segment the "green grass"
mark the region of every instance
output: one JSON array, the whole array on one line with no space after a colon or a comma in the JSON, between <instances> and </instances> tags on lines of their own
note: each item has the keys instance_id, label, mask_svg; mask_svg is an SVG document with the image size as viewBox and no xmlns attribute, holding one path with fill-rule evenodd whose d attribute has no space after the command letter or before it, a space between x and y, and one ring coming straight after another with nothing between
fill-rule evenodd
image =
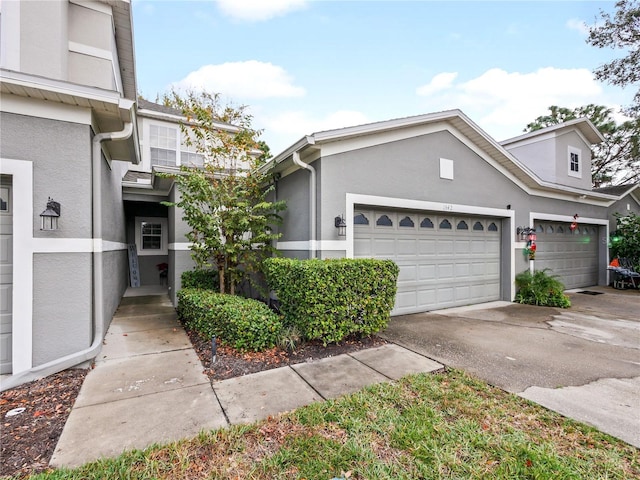
<instances>
[{"instance_id":1,"label":"green grass","mask_svg":"<svg viewBox=\"0 0 640 480\"><path fill-rule=\"evenodd\" d=\"M376 385L337 400L314 404L285 415L247 426L238 426L202 434L193 439L125 454L115 459L88 464L75 470L58 470L31 478L64 479L187 479L199 478L244 479L329 479L336 477L355 479L625 479L640 477L640 461L637 449L585 425L567 419L525 400L480 382L457 370L443 373L408 376L396 383Z\"/></svg>"}]
</instances>

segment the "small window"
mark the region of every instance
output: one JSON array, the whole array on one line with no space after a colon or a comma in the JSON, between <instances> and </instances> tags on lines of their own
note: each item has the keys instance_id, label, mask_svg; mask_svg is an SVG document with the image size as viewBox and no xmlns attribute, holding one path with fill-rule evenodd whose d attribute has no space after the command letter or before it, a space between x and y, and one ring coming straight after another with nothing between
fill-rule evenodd
<instances>
[{"instance_id":1,"label":"small window","mask_svg":"<svg viewBox=\"0 0 640 480\"><path fill-rule=\"evenodd\" d=\"M468 226L466 222L464 221L460 221L457 225L457 230L468 230Z\"/></svg>"},{"instance_id":2,"label":"small window","mask_svg":"<svg viewBox=\"0 0 640 480\"><path fill-rule=\"evenodd\" d=\"M550 225L548 225L546 229L546 233L549 234L550 234L554 233L554 228Z\"/></svg>"},{"instance_id":3,"label":"small window","mask_svg":"<svg viewBox=\"0 0 640 480\"><path fill-rule=\"evenodd\" d=\"M434 225L430 218L426 217L425 217L420 224L420 227L423 228L434 228Z\"/></svg>"},{"instance_id":4,"label":"small window","mask_svg":"<svg viewBox=\"0 0 640 480\"><path fill-rule=\"evenodd\" d=\"M378 226L393 226L392 220L386 215L381 215L376 222L377 227Z\"/></svg>"},{"instance_id":5,"label":"small window","mask_svg":"<svg viewBox=\"0 0 640 480\"><path fill-rule=\"evenodd\" d=\"M473 230L476 231L483 231L484 229L484 227L482 223L478 221L473 225Z\"/></svg>"},{"instance_id":6,"label":"small window","mask_svg":"<svg viewBox=\"0 0 640 480\"><path fill-rule=\"evenodd\" d=\"M582 151L574 147L568 146L568 175L573 177L580 178L582 177L581 155Z\"/></svg>"},{"instance_id":7,"label":"small window","mask_svg":"<svg viewBox=\"0 0 640 480\"><path fill-rule=\"evenodd\" d=\"M369 221L364 214L361 213L354 216L354 225L369 225Z\"/></svg>"},{"instance_id":8,"label":"small window","mask_svg":"<svg viewBox=\"0 0 640 480\"><path fill-rule=\"evenodd\" d=\"M538 225L535 230L537 234L538 233L543 233L544 231L543 227L541 226L543 225Z\"/></svg>"},{"instance_id":9,"label":"small window","mask_svg":"<svg viewBox=\"0 0 640 480\"><path fill-rule=\"evenodd\" d=\"M488 231L498 232L498 228L496 224L492 222L489 226L488 229Z\"/></svg>"},{"instance_id":10,"label":"small window","mask_svg":"<svg viewBox=\"0 0 640 480\"><path fill-rule=\"evenodd\" d=\"M399 222L399 226L402 227L414 227L415 225L412 219L408 216L406 216Z\"/></svg>"},{"instance_id":11,"label":"small window","mask_svg":"<svg viewBox=\"0 0 640 480\"><path fill-rule=\"evenodd\" d=\"M582 232L583 235L589 235L589 232L587 227L583 227Z\"/></svg>"},{"instance_id":12,"label":"small window","mask_svg":"<svg viewBox=\"0 0 640 480\"><path fill-rule=\"evenodd\" d=\"M1 187L0 188L0 212L9 212L10 210L10 191L8 186L3 186Z\"/></svg>"},{"instance_id":13,"label":"small window","mask_svg":"<svg viewBox=\"0 0 640 480\"><path fill-rule=\"evenodd\" d=\"M556 233L559 234L564 234L564 230L562 226L558 226L557 231Z\"/></svg>"},{"instance_id":14,"label":"small window","mask_svg":"<svg viewBox=\"0 0 640 480\"><path fill-rule=\"evenodd\" d=\"M596 235L597 233L596 229L595 227L591 227L591 233L592 235Z\"/></svg>"},{"instance_id":15,"label":"small window","mask_svg":"<svg viewBox=\"0 0 640 480\"><path fill-rule=\"evenodd\" d=\"M177 159L176 151L177 149L177 128L160 126L161 125L149 125L149 135L150 155L151 165L168 166L175 166Z\"/></svg>"},{"instance_id":16,"label":"small window","mask_svg":"<svg viewBox=\"0 0 640 480\"><path fill-rule=\"evenodd\" d=\"M439 227L441 229L451 229L452 227L451 223L446 219L445 219L440 222Z\"/></svg>"},{"instance_id":17,"label":"small window","mask_svg":"<svg viewBox=\"0 0 640 480\"><path fill-rule=\"evenodd\" d=\"M136 217L136 239L137 252L139 256L150 255L168 255L168 248L167 219L160 217Z\"/></svg>"}]
</instances>

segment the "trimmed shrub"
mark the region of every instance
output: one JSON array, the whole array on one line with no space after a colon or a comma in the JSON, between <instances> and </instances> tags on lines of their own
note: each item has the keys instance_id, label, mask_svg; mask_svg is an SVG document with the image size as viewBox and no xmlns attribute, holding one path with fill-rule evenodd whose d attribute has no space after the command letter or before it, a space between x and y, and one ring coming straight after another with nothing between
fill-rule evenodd
<instances>
[{"instance_id":1,"label":"trimmed shrub","mask_svg":"<svg viewBox=\"0 0 640 480\"><path fill-rule=\"evenodd\" d=\"M536 271L532 274L528 269L517 275L515 279L517 290L515 302L525 304L566 308L570 307L571 303L567 295L563 293L565 288L564 284L555 277L547 274L547 269Z\"/></svg>"},{"instance_id":2,"label":"trimmed shrub","mask_svg":"<svg viewBox=\"0 0 640 480\"><path fill-rule=\"evenodd\" d=\"M339 341L352 334L372 334L384 329L388 325L389 315L395 301L397 276L399 272L398 266L391 260L358 259L306 260L271 258L262 263L269 287L277 293L285 325L296 327L305 339L320 339L325 344Z\"/></svg>"},{"instance_id":3,"label":"trimmed shrub","mask_svg":"<svg viewBox=\"0 0 640 480\"><path fill-rule=\"evenodd\" d=\"M209 339L214 335L220 338L222 342L240 350L261 351L275 346L281 335L282 324L279 316L273 312L264 304L256 300L200 289L183 289L178 292L178 314L187 327L196 331L205 338Z\"/></svg>"},{"instance_id":4,"label":"trimmed shrub","mask_svg":"<svg viewBox=\"0 0 640 480\"><path fill-rule=\"evenodd\" d=\"M194 269L185 271L181 275L181 289L187 289L191 288L200 289L205 289L219 291L219 278L217 270Z\"/></svg>"}]
</instances>

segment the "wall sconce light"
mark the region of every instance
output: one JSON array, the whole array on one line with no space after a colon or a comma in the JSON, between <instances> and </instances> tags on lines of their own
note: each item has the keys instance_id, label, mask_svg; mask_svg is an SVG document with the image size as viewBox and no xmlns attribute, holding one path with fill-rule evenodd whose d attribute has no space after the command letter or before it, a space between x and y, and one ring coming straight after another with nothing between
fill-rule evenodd
<instances>
[{"instance_id":1,"label":"wall sconce light","mask_svg":"<svg viewBox=\"0 0 640 480\"><path fill-rule=\"evenodd\" d=\"M46 205L46 209L40 214L41 222L41 230L47 230L49 231L58 229L58 220L60 216L60 203L55 201L49 197Z\"/></svg>"},{"instance_id":2,"label":"wall sconce light","mask_svg":"<svg viewBox=\"0 0 640 480\"><path fill-rule=\"evenodd\" d=\"M344 218L341 214L340 216L336 216L334 220L335 227L337 228L338 232L338 236L342 237L346 236L346 223Z\"/></svg>"},{"instance_id":3,"label":"wall sconce light","mask_svg":"<svg viewBox=\"0 0 640 480\"><path fill-rule=\"evenodd\" d=\"M516 233L520 238L520 240L524 240L526 239L531 235L536 236L535 229L531 227L517 227L516 229Z\"/></svg>"}]
</instances>

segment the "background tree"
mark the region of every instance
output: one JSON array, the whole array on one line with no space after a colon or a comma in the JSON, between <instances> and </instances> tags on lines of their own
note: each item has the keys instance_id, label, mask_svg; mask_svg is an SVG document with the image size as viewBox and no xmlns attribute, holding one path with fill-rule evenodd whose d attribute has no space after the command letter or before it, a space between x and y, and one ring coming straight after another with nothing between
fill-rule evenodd
<instances>
[{"instance_id":1,"label":"background tree","mask_svg":"<svg viewBox=\"0 0 640 480\"><path fill-rule=\"evenodd\" d=\"M174 91L164 96L163 103L179 110L187 120L180 125L186 142L205 158L203 169L181 166L181 174L174 176L182 198L173 205L183 209L183 219L192 229L186 236L191 243L192 257L199 268L215 266L219 274L220 292L234 294L239 283L257 270L263 258L271 256L274 250L272 243L281 235L272 233L272 226L280 221L279 212L285 208L284 202L272 202L268 200L271 173L258 169L264 162L257 138L262 133L251 128L252 117L246 113L246 107L221 106L218 94L189 92L183 95Z\"/></svg>"},{"instance_id":2,"label":"background tree","mask_svg":"<svg viewBox=\"0 0 640 480\"><path fill-rule=\"evenodd\" d=\"M610 235L610 252L611 258L625 258L629 260L634 267L636 271L640 272L640 216L632 213L625 216L615 213L617 226L615 231Z\"/></svg>"},{"instance_id":3,"label":"background tree","mask_svg":"<svg viewBox=\"0 0 640 480\"><path fill-rule=\"evenodd\" d=\"M620 0L615 3L616 10L613 17L607 13L600 11L601 22L589 28L588 43L599 48L608 47L626 50L626 56L614 60L601 66L594 72L597 79L622 87L634 85L637 89L640 84L640 2L636 0ZM640 88L635 92L633 104L626 109L627 114L637 119L640 114Z\"/></svg>"},{"instance_id":4,"label":"background tree","mask_svg":"<svg viewBox=\"0 0 640 480\"><path fill-rule=\"evenodd\" d=\"M578 118L587 117L603 135L605 141L592 147L592 162L591 173L593 186L618 185L640 181L640 117L626 121L618 125L612 117L612 109L599 105L591 104L573 109L555 106L549 107L550 114L538 117L526 126L524 131L529 132Z\"/></svg>"}]
</instances>

